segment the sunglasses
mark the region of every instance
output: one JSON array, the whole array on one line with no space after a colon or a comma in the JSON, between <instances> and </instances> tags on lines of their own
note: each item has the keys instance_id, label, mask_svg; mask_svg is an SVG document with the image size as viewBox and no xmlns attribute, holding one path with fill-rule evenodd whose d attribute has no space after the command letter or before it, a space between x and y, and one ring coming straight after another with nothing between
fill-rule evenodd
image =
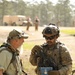
<instances>
[{"instance_id":1,"label":"sunglasses","mask_svg":"<svg viewBox=\"0 0 75 75\"><path fill-rule=\"evenodd\" d=\"M46 40L50 39L48 40L53 40L54 39L56 35L55 35L48 37L44 35L44 37Z\"/></svg>"}]
</instances>

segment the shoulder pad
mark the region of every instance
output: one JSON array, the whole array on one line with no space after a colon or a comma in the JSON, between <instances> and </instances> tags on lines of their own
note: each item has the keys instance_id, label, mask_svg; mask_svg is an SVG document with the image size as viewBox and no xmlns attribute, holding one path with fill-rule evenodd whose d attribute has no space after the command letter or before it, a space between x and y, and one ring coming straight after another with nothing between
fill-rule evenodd
<instances>
[{"instance_id":1,"label":"shoulder pad","mask_svg":"<svg viewBox=\"0 0 75 75\"><path fill-rule=\"evenodd\" d=\"M36 45L32 48L35 49L42 49L42 47L38 45Z\"/></svg>"},{"instance_id":2,"label":"shoulder pad","mask_svg":"<svg viewBox=\"0 0 75 75\"><path fill-rule=\"evenodd\" d=\"M64 43L58 42L58 44L62 46L63 44L64 46Z\"/></svg>"},{"instance_id":3,"label":"shoulder pad","mask_svg":"<svg viewBox=\"0 0 75 75\"><path fill-rule=\"evenodd\" d=\"M6 48L4 47L0 47L0 52L4 50L6 50Z\"/></svg>"},{"instance_id":4,"label":"shoulder pad","mask_svg":"<svg viewBox=\"0 0 75 75\"><path fill-rule=\"evenodd\" d=\"M47 45L49 44L45 43L40 46L44 47L49 46Z\"/></svg>"}]
</instances>

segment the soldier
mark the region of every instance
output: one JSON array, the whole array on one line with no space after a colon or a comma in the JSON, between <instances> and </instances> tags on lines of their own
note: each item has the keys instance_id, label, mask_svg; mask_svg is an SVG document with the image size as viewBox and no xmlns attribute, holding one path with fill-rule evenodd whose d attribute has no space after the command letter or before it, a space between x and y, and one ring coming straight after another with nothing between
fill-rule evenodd
<instances>
[{"instance_id":1,"label":"soldier","mask_svg":"<svg viewBox=\"0 0 75 75\"><path fill-rule=\"evenodd\" d=\"M60 31L58 27L55 25L51 23L51 24L47 26L47 27L43 29L42 33L44 38L45 38L46 41L47 42L41 45L35 45L32 49L31 54L29 59L30 63L34 66L38 66L37 67L35 70L36 74L39 75L70 75L72 67L72 60L70 55L69 52L68 48L62 43L57 40L59 36Z\"/></svg>"},{"instance_id":2,"label":"soldier","mask_svg":"<svg viewBox=\"0 0 75 75\"><path fill-rule=\"evenodd\" d=\"M29 27L32 26L32 22L30 17L27 18L27 24L26 22L27 27L26 30L29 31Z\"/></svg>"},{"instance_id":3,"label":"soldier","mask_svg":"<svg viewBox=\"0 0 75 75\"><path fill-rule=\"evenodd\" d=\"M35 31L38 30L38 26L40 21L38 17L36 17L34 23L35 27Z\"/></svg>"},{"instance_id":4,"label":"soldier","mask_svg":"<svg viewBox=\"0 0 75 75\"><path fill-rule=\"evenodd\" d=\"M22 31L20 30L13 29L9 34L7 38L7 41L1 45L0 50L0 75L27 75L23 70L22 64L19 57L19 50L17 50L23 43L25 38L26 40L28 37L28 35Z\"/></svg>"}]
</instances>

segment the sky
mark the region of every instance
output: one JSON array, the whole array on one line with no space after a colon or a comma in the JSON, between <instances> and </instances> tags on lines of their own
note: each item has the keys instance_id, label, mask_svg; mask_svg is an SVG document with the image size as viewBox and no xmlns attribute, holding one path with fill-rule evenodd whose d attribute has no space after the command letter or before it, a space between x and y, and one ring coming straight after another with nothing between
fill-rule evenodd
<instances>
[{"instance_id":1,"label":"sky","mask_svg":"<svg viewBox=\"0 0 75 75\"><path fill-rule=\"evenodd\" d=\"M40 2L41 1L46 1L44 0L25 0L23 1L31 2L36 1ZM54 4L56 4L58 0L49 0ZM70 0L70 4L74 4L75 6L75 0Z\"/></svg>"},{"instance_id":2,"label":"sky","mask_svg":"<svg viewBox=\"0 0 75 75\"><path fill-rule=\"evenodd\" d=\"M25 1L33 3L36 1L38 1L38 3L41 1L46 1L44 0L22 0ZM56 4L58 0L49 0L54 4ZM71 4L75 5L75 0L70 0L70 4ZM10 1L14 1L16 0L12 0ZM11 0L6 0L9 1ZM2 0L0 0L0 1L1 1Z\"/></svg>"}]
</instances>

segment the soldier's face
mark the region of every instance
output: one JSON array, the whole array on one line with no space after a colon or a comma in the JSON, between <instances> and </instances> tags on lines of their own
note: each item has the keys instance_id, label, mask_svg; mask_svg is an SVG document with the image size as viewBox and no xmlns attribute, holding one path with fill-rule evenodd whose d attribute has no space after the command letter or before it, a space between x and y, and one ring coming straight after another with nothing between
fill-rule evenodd
<instances>
[{"instance_id":1,"label":"soldier's face","mask_svg":"<svg viewBox=\"0 0 75 75\"><path fill-rule=\"evenodd\" d=\"M51 46L55 44L57 38L56 35L49 34L45 34L47 35L44 35L44 37L46 40L47 44Z\"/></svg>"},{"instance_id":2,"label":"soldier's face","mask_svg":"<svg viewBox=\"0 0 75 75\"><path fill-rule=\"evenodd\" d=\"M14 44L16 47L17 48L18 48L23 44L24 40L24 38L19 38L21 39L16 39L15 44L16 42L16 45Z\"/></svg>"}]
</instances>

